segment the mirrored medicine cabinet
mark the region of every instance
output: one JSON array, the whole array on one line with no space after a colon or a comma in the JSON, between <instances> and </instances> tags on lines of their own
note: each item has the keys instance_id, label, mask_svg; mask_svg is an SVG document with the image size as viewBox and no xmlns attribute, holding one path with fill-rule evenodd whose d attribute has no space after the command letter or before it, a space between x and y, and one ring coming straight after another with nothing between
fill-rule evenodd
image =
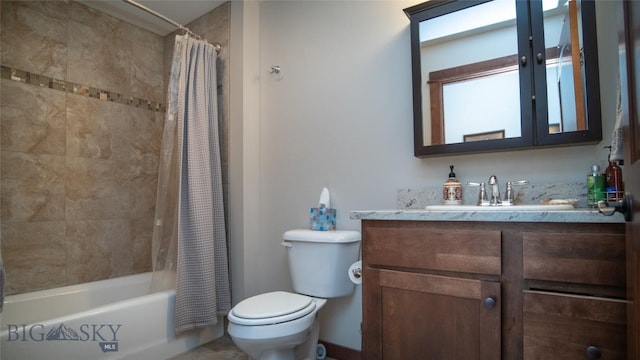
<instances>
[{"instance_id":1,"label":"mirrored medicine cabinet","mask_svg":"<svg viewBox=\"0 0 640 360\"><path fill-rule=\"evenodd\" d=\"M558 146L599 142L602 136L596 34L595 5L593 0L545 0L539 1L493 0L433 0L404 9L410 20L415 156L423 157L547 146Z\"/></svg>"}]
</instances>

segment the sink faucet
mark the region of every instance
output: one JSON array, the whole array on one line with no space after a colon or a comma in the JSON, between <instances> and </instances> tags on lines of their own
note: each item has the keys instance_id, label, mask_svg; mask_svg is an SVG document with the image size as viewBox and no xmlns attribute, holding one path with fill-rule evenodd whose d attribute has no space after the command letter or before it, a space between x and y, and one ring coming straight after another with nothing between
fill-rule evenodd
<instances>
[{"instance_id":1,"label":"sink faucet","mask_svg":"<svg viewBox=\"0 0 640 360\"><path fill-rule=\"evenodd\" d=\"M488 185L488 189L486 189L484 182L480 183L474 182L468 182L467 186L479 186L480 190L477 205L480 206L503 206L516 205L516 202L519 202L521 194L516 197L513 190L513 186L529 184L527 180L511 181L506 181L506 190L504 199L501 199L497 177L493 175L489 178Z\"/></svg>"},{"instance_id":2,"label":"sink faucet","mask_svg":"<svg viewBox=\"0 0 640 360\"><path fill-rule=\"evenodd\" d=\"M495 175L491 175L488 181L488 185L490 186L489 205L494 205L492 206L500 205L502 202L500 197L500 193L498 183L497 177Z\"/></svg>"}]
</instances>

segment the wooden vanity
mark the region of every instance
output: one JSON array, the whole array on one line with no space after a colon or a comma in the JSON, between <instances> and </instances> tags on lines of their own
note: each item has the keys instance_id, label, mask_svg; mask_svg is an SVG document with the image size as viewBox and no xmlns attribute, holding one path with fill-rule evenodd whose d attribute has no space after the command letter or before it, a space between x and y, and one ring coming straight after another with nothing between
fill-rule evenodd
<instances>
[{"instance_id":1,"label":"wooden vanity","mask_svg":"<svg viewBox=\"0 0 640 360\"><path fill-rule=\"evenodd\" d=\"M363 304L362 345L363 359L436 359L440 360L497 359L625 359L626 304L625 297L625 236L623 223L614 221L603 223L579 222L464 221L430 220L396 220L392 217L351 216L362 219Z\"/></svg>"}]
</instances>

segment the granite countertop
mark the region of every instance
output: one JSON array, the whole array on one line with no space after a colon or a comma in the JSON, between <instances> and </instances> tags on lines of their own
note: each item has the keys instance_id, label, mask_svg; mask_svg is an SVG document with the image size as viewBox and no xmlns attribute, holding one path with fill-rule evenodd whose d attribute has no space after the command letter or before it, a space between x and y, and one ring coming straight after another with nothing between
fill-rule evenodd
<instances>
[{"instance_id":1,"label":"granite countertop","mask_svg":"<svg viewBox=\"0 0 640 360\"><path fill-rule=\"evenodd\" d=\"M558 223L624 223L624 218L622 214L617 212L611 216L606 216L593 209L587 208L577 208L573 210L543 211L514 211L509 209L493 211L481 211L453 210L439 211L419 209L362 210L350 211L350 219L371 220L401 220L434 221L472 221L495 222L535 222Z\"/></svg>"},{"instance_id":2,"label":"granite countertop","mask_svg":"<svg viewBox=\"0 0 640 360\"><path fill-rule=\"evenodd\" d=\"M442 204L442 186L437 186L403 189L397 190L397 198L396 209L382 210L363 210L351 211L350 215L351 219L370 220L461 221L505 222L536 222L559 223L624 223L624 216L617 212L611 216L606 216L589 207L587 203L587 196L585 184L581 182L573 183L533 184L518 186L516 191L523 204L535 205L540 204L546 199L578 199L573 210L518 211L507 207L503 210L477 211L469 210L469 205L475 206L478 194L478 189L463 188L463 204L468 208L453 210L426 210L425 206Z\"/></svg>"}]
</instances>

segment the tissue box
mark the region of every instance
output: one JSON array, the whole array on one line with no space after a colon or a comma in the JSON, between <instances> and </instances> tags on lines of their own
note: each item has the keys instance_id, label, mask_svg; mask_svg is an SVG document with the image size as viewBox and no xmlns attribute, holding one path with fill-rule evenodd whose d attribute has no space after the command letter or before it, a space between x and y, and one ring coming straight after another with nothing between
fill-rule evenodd
<instances>
[{"instance_id":1,"label":"tissue box","mask_svg":"<svg viewBox=\"0 0 640 360\"><path fill-rule=\"evenodd\" d=\"M327 231L332 230L336 230L336 209L330 208L311 208L310 217L311 230Z\"/></svg>"}]
</instances>

